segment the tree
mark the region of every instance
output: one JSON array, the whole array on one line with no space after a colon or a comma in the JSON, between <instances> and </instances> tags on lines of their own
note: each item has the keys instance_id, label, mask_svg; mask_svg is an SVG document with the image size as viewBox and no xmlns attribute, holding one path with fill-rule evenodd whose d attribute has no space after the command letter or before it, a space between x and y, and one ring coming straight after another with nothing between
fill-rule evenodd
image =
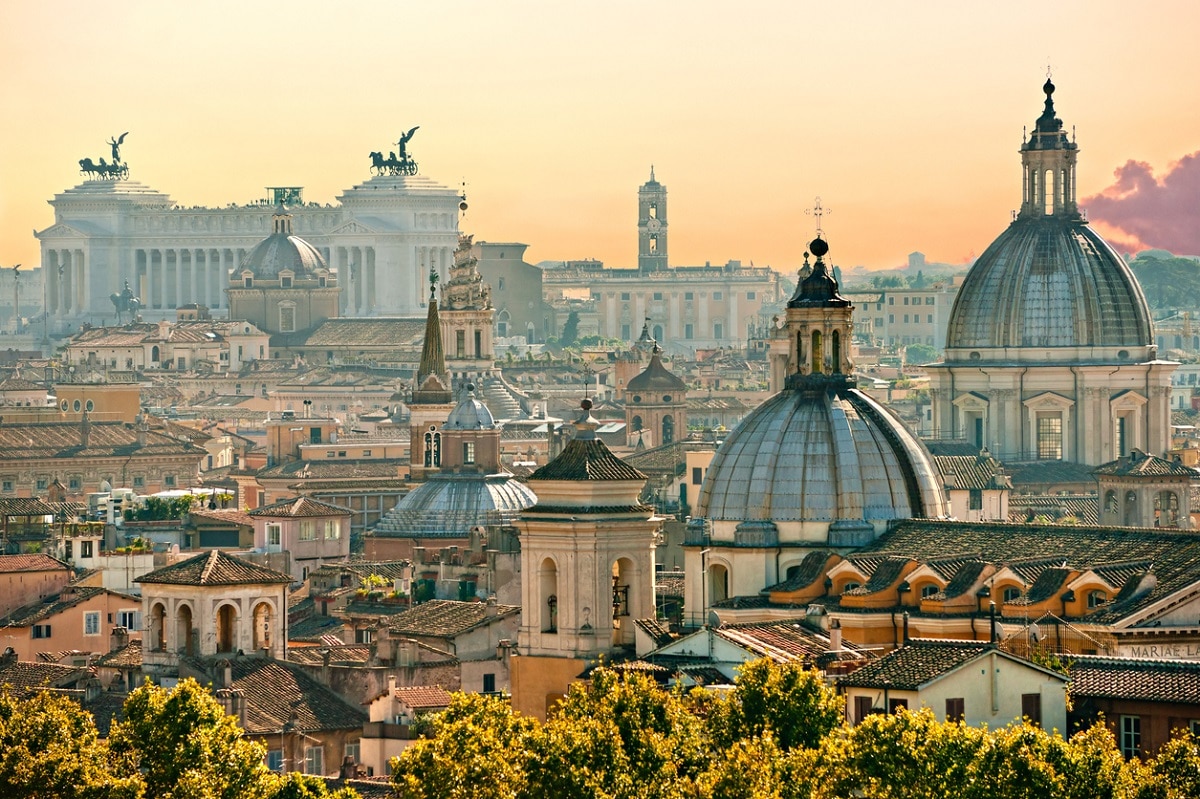
<instances>
[{"instance_id":1,"label":"tree","mask_svg":"<svg viewBox=\"0 0 1200 799\"><path fill-rule=\"evenodd\" d=\"M244 738L235 720L207 690L191 678L180 681L170 692L148 682L131 693L124 705L124 721L114 722L108 745L126 775L141 774L145 783L147 796L157 799L255 799L268 796L272 782L263 760L263 747Z\"/></svg>"},{"instance_id":2,"label":"tree","mask_svg":"<svg viewBox=\"0 0 1200 799\"><path fill-rule=\"evenodd\" d=\"M14 799L135 799L142 796L142 782L136 775L120 776L113 773L107 748L99 741L92 717L70 698L43 692L29 699L19 699L6 690L0 693L0 795Z\"/></svg>"},{"instance_id":3,"label":"tree","mask_svg":"<svg viewBox=\"0 0 1200 799\"><path fill-rule=\"evenodd\" d=\"M820 674L797 663L778 664L766 657L740 666L734 690L725 698L717 702L708 714L709 726L715 742L721 746L732 746L737 740L757 737L769 732L781 750L786 751L795 747L814 748L832 731L841 724L844 716L842 699L826 685Z\"/></svg>"},{"instance_id":4,"label":"tree","mask_svg":"<svg viewBox=\"0 0 1200 799\"><path fill-rule=\"evenodd\" d=\"M1136 796L1140 799L1192 799L1200 795L1200 740L1185 729L1179 729L1171 740L1161 748L1156 758L1146 764Z\"/></svg>"},{"instance_id":5,"label":"tree","mask_svg":"<svg viewBox=\"0 0 1200 799\"><path fill-rule=\"evenodd\" d=\"M579 320L579 313L575 310L571 310L566 319L558 342L561 347L568 347L574 344L578 334Z\"/></svg>"},{"instance_id":6,"label":"tree","mask_svg":"<svg viewBox=\"0 0 1200 799\"><path fill-rule=\"evenodd\" d=\"M935 361L938 356L938 351L934 346L920 343L914 343L905 346L905 364L912 365L928 363Z\"/></svg>"},{"instance_id":7,"label":"tree","mask_svg":"<svg viewBox=\"0 0 1200 799\"><path fill-rule=\"evenodd\" d=\"M323 779L294 772L281 777L274 777L275 784L268 795L270 799L360 799L358 792L350 788L344 788L331 792Z\"/></svg>"},{"instance_id":8,"label":"tree","mask_svg":"<svg viewBox=\"0 0 1200 799\"><path fill-rule=\"evenodd\" d=\"M448 709L431 718L432 737L419 741L392 760L392 784L401 799L504 799L520 795L524 787L529 740L537 732L537 722L514 712L506 699L472 694L455 694Z\"/></svg>"}]
</instances>

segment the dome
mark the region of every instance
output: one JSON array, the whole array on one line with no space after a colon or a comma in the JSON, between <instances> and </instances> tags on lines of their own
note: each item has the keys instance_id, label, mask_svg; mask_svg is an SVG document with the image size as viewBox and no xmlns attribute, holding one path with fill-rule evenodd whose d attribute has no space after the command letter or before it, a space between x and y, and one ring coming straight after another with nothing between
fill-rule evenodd
<instances>
[{"instance_id":1,"label":"dome","mask_svg":"<svg viewBox=\"0 0 1200 799\"><path fill-rule=\"evenodd\" d=\"M745 418L719 448L708 469L697 504L696 515L712 521L763 522L830 522L832 533L839 525L859 528L901 518L945 516L948 507L931 456L917 438L887 410L857 389L844 388L834 391L789 389L778 393Z\"/></svg>"},{"instance_id":2,"label":"dome","mask_svg":"<svg viewBox=\"0 0 1200 799\"><path fill-rule=\"evenodd\" d=\"M374 534L383 536L442 537L463 537L474 526L512 522L521 510L532 506L538 501L533 491L510 474L478 475L459 475L437 474L402 498L396 506L380 520Z\"/></svg>"},{"instance_id":3,"label":"dome","mask_svg":"<svg viewBox=\"0 0 1200 799\"><path fill-rule=\"evenodd\" d=\"M687 384L671 372L663 365L660 354L661 350L656 347L647 368L629 381L626 387L627 392L644 391L650 392L657 391L665 391L686 392Z\"/></svg>"},{"instance_id":4,"label":"dome","mask_svg":"<svg viewBox=\"0 0 1200 799\"><path fill-rule=\"evenodd\" d=\"M1017 219L993 242L971 268L959 292L949 318L946 349L1090 347L1136 348L1149 346L1153 343L1149 310L1140 286L1121 257L1091 228L1080 219L1046 216Z\"/></svg>"},{"instance_id":5,"label":"dome","mask_svg":"<svg viewBox=\"0 0 1200 799\"><path fill-rule=\"evenodd\" d=\"M494 429L496 426L494 418L487 406L475 396L474 386L470 385L467 390L467 394L450 413L444 426L446 429L459 430L473 430Z\"/></svg>"},{"instance_id":6,"label":"dome","mask_svg":"<svg viewBox=\"0 0 1200 799\"><path fill-rule=\"evenodd\" d=\"M316 271L328 269L324 258L315 247L303 239L292 235L291 216L281 207L277 209L273 218L273 233L256 246L242 263L241 270L250 270L256 278L266 280L277 280L280 272L289 270L297 278L313 275Z\"/></svg>"}]
</instances>

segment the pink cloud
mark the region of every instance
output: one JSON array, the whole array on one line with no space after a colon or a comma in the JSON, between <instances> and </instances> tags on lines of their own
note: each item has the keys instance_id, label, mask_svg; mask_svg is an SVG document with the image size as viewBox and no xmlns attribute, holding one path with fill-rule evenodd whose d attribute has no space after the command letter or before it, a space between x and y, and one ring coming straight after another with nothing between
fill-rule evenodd
<instances>
[{"instance_id":1,"label":"pink cloud","mask_svg":"<svg viewBox=\"0 0 1200 799\"><path fill-rule=\"evenodd\" d=\"M1115 171L1115 182L1101 192L1082 201L1090 219L1113 231L1110 240L1118 250L1134 252L1147 248L1164 249L1180 255L1200 255L1200 151L1184 157L1172 165L1161 180L1155 178L1152 167L1148 163L1130 160Z\"/></svg>"}]
</instances>

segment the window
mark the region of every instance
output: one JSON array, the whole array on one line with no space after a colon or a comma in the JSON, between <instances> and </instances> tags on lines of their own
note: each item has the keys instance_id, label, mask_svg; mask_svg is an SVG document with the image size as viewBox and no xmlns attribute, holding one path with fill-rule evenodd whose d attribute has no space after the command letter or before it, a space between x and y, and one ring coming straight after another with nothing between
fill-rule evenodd
<instances>
[{"instance_id":1,"label":"window","mask_svg":"<svg viewBox=\"0 0 1200 799\"><path fill-rule=\"evenodd\" d=\"M363 457L371 457L372 455L372 450L368 449L364 449L361 453L362 458Z\"/></svg>"},{"instance_id":2,"label":"window","mask_svg":"<svg viewBox=\"0 0 1200 799\"><path fill-rule=\"evenodd\" d=\"M344 752L344 756L350 759L355 763L360 762L360 745L359 741L353 741L355 742L345 744Z\"/></svg>"},{"instance_id":3,"label":"window","mask_svg":"<svg viewBox=\"0 0 1200 799\"><path fill-rule=\"evenodd\" d=\"M266 529L267 543L269 547L281 547L281 525L277 523L266 524Z\"/></svg>"},{"instance_id":4,"label":"window","mask_svg":"<svg viewBox=\"0 0 1200 799\"><path fill-rule=\"evenodd\" d=\"M694 325L689 323L684 325L684 339L690 340L694 338Z\"/></svg>"},{"instance_id":5,"label":"window","mask_svg":"<svg viewBox=\"0 0 1200 799\"><path fill-rule=\"evenodd\" d=\"M895 322L895 315L893 314L889 314L888 317L888 323L890 324L894 324Z\"/></svg>"},{"instance_id":6,"label":"window","mask_svg":"<svg viewBox=\"0 0 1200 799\"><path fill-rule=\"evenodd\" d=\"M324 775L323 754L323 747L319 746L307 746L305 749L305 754L304 773L309 774L320 775Z\"/></svg>"},{"instance_id":7,"label":"window","mask_svg":"<svg viewBox=\"0 0 1200 799\"><path fill-rule=\"evenodd\" d=\"M493 673L486 673L483 675L482 686L483 693L492 693L496 691L495 674Z\"/></svg>"},{"instance_id":8,"label":"window","mask_svg":"<svg viewBox=\"0 0 1200 799\"><path fill-rule=\"evenodd\" d=\"M861 722L873 713L873 699L869 696L856 696L854 700L854 705L855 711L854 715L857 722Z\"/></svg>"},{"instance_id":9,"label":"window","mask_svg":"<svg viewBox=\"0 0 1200 799\"><path fill-rule=\"evenodd\" d=\"M326 540L337 540L340 536L340 520L336 519L326 519L324 523L324 532Z\"/></svg>"},{"instance_id":10,"label":"window","mask_svg":"<svg viewBox=\"0 0 1200 799\"><path fill-rule=\"evenodd\" d=\"M36 490L43 491L47 489L48 485L48 480L44 478L40 478L36 480Z\"/></svg>"},{"instance_id":11,"label":"window","mask_svg":"<svg viewBox=\"0 0 1200 799\"><path fill-rule=\"evenodd\" d=\"M861 584L857 582L852 581L845 584L842 589L842 594L847 593L855 589L859 588Z\"/></svg>"},{"instance_id":12,"label":"window","mask_svg":"<svg viewBox=\"0 0 1200 799\"><path fill-rule=\"evenodd\" d=\"M653 253L657 253L657 234L651 234L649 237L649 252L653 254Z\"/></svg>"},{"instance_id":13,"label":"window","mask_svg":"<svg viewBox=\"0 0 1200 799\"><path fill-rule=\"evenodd\" d=\"M133 479L133 488L144 488L145 484L145 480L144 476L135 476Z\"/></svg>"},{"instance_id":14,"label":"window","mask_svg":"<svg viewBox=\"0 0 1200 799\"><path fill-rule=\"evenodd\" d=\"M456 337L456 358L464 358L466 355L466 331L462 330L455 331Z\"/></svg>"},{"instance_id":15,"label":"window","mask_svg":"<svg viewBox=\"0 0 1200 799\"><path fill-rule=\"evenodd\" d=\"M931 597L938 593L940 589L936 584L928 584L923 586L920 593L922 599Z\"/></svg>"},{"instance_id":16,"label":"window","mask_svg":"<svg viewBox=\"0 0 1200 799\"><path fill-rule=\"evenodd\" d=\"M4 480L2 483L2 489L4 492L11 493L14 489L14 482L11 480Z\"/></svg>"},{"instance_id":17,"label":"window","mask_svg":"<svg viewBox=\"0 0 1200 799\"><path fill-rule=\"evenodd\" d=\"M90 558L94 557L94 542L90 540L82 540L80 546L80 558Z\"/></svg>"},{"instance_id":18,"label":"window","mask_svg":"<svg viewBox=\"0 0 1200 799\"><path fill-rule=\"evenodd\" d=\"M969 489L969 509L974 510L981 510L983 506L983 492L979 489Z\"/></svg>"},{"instance_id":19,"label":"window","mask_svg":"<svg viewBox=\"0 0 1200 799\"><path fill-rule=\"evenodd\" d=\"M1140 755L1141 737L1141 721L1140 716L1122 715L1120 719L1120 746L1122 754L1127 758L1132 758Z\"/></svg>"},{"instance_id":20,"label":"window","mask_svg":"<svg viewBox=\"0 0 1200 799\"><path fill-rule=\"evenodd\" d=\"M284 763L283 750L279 749L273 749L268 751L266 758L266 765L269 770L273 772L283 773L284 769Z\"/></svg>"},{"instance_id":21,"label":"window","mask_svg":"<svg viewBox=\"0 0 1200 799\"><path fill-rule=\"evenodd\" d=\"M654 292L653 295L653 299L656 301L661 301L663 298L663 293L661 292Z\"/></svg>"},{"instance_id":22,"label":"window","mask_svg":"<svg viewBox=\"0 0 1200 799\"><path fill-rule=\"evenodd\" d=\"M964 698L947 698L945 701L945 720L948 722L957 722L964 721L965 717L965 703Z\"/></svg>"},{"instance_id":23,"label":"window","mask_svg":"<svg viewBox=\"0 0 1200 799\"><path fill-rule=\"evenodd\" d=\"M693 467L692 472L692 484L697 485L701 485L703 478L703 469L700 467Z\"/></svg>"},{"instance_id":24,"label":"window","mask_svg":"<svg viewBox=\"0 0 1200 799\"><path fill-rule=\"evenodd\" d=\"M907 324L910 320L910 315L908 314L904 314L903 318L903 322Z\"/></svg>"},{"instance_id":25,"label":"window","mask_svg":"<svg viewBox=\"0 0 1200 799\"><path fill-rule=\"evenodd\" d=\"M746 299L752 301L756 299L756 292L752 291L748 291L746 294Z\"/></svg>"},{"instance_id":26,"label":"window","mask_svg":"<svg viewBox=\"0 0 1200 799\"><path fill-rule=\"evenodd\" d=\"M718 291L713 293L713 300L718 301L723 300L723 293Z\"/></svg>"},{"instance_id":27,"label":"window","mask_svg":"<svg viewBox=\"0 0 1200 799\"><path fill-rule=\"evenodd\" d=\"M42 625L33 625L32 636L35 639L47 639L51 637L51 625L47 624Z\"/></svg>"},{"instance_id":28,"label":"window","mask_svg":"<svg viewBox=\"0 0 1200 799\"><path fill-rule=\"evenodd\" d=\"M713 332L714 338L719 339L723 338L723 325L720 323L714 323L713 328L714 334Z\"/></svg>"},{"instance_id":29,"label":"window","mask_svg":"<svg viewBox=\"0 0 1200 799\"><path fill-rule=\"evenodd\" d=\"M1037 459L1062 460L1063 454L1062 415L1056 412L1039 412L1037 416Z\"/></svg>"},{"instance_id":30,"label":"window","mask_svg":"<svg viewBox=\"0 0 1200 799\"><path fill-rule=\"evenodd\" d=\"M1100 607L1108 601L1107 593L1102 590L1093 590L1087 594L1087 605L1089 609Z\"/></svg>"},{"instance_id":31,"label":"window","mask_svg":"<svg viewBox=\"0 0 1200 799\"><path fill-rule=\"evenodd\" d=\"M69 489L77 491L81 489L82 481L81 477L75 476L69 477Z\"/></svg>"},{"instance_id":32,"label":"window","mask_svg":"<svg viewBox=\"0 0 1200 799\"><path fill-rule=\"evenodd\" d=\"M169 487L176 487L176 477L173 475L165 475L164 478L164 486Z\"/></svg>"},{"instance_id":33,"label":"window","mask_svg":"<svg viewBox=\"0 0 1200 799\"><path fill-rule=\"evenodd\" d=\"M307 520L301 520L300 527L299 540L304 541L310 541L315 539L315 525L312 519Z\"/></svg>"},{"instance_id":34,"label":"window","mask_svg":"<svg viewBox=\"0 0 1200 799\"><path fill-rule=\"evenodd\" d=\"M685 292L684 297L685 301L694 301L694 292Z\"/></svg>"},{"instance_id":35,"label":"window","mask_svg":"<svg viewBox=\"0 0 1200 799\"><path fill-rule=\"evenodd\" d=\"M322 444L322 430L318 427L314 427L309 429L309 443L314 444Z\"/></svg>"},{"instance_id":36,"label":"window","mask_svg":"<svg viewBox=\"0 0 1200 799\"><path fill-rule=\"evenodd\" d=\"M1010 586L1004 589L1002 596L1003 602L1008 603L1018 600L1021 596L1021 588Z\"/></svg>"},{"instance_id":37,"label":"window","mask_svg":"<svg viewBox=\"0 0 1200 799\"><path fill-rule=\"evenodd\" d=\"M288 305L282 305L279 309L279 328L281 332L295 332L295 307Z\"/></svg>"},{"instance_id":38,"label":"window","mask_svg":"<svg viewBox=\"0 0 1200 799\"><path fill-rule=\"evenodd\" d=\"M909 303L909 298L906 296L902 298L903 305L908 305Z\"/></svg>"},{"instance_id":39,"label":"window","mask_svg":"<svg viewBox=\"0 0 1200 799\"><path fill-rule=\"evenodd\" d=\"M253 287L253 278L250 276L244 276L243 281L243 287L248 289Z\"/></svg>"},{"instance_id":40,"label":"window","mask_svg":"<svg viewBox=\"0 0 1200 799\"><path fill-rule=\"evenodd\" d=\"M888 712L893 714L902 709L908 709L908 700L904 698L890 698L888 704Z\"/></svg>"},{"instance_id":41,"label":"window","mask_svg":"<svg viewBox=\"0 0 1200 799\"><path fill-rule=\"evenodd\" d=\"M895 297L893 296L889 296L888 299L888 304L890 305L894 305L895 303Z\"/></svg>"},{"instance_id":42,"label":"window","mask_svg":"<svg viewBox=\"0 0 1200 799\"><path fill-rule=\"evenodd\" d=\"M140 611L133 609L124 609L118 611L117 618L117 624L132 632L140 629Z\"/></svg>"},{"instance_id":43,"label":"window","mask_svg":"<svg viewBox=\"0 0 1200 799\"><path fill-rule=\"evenodd\" d=\"M1021 700L1022 706L1022 716L1035 726L1041 726L1041 695L1038 693L1029 693L1027 694L1022 694Z\"/></svg>"},{"instance_id":44,"label":"window","mask_svg":"<svg viewBox=\"0 0 1200 799\"><path fill-rule=\"evenodd\" d=\"M933 321L933 315L928 313L927 318L927 323L932 325Z\"/></svg>"},{"instance_id":45,"label":"window","mask_svg":"<svg viewBox=\"0 0 1200 799\"><path fill-rule=\"evenodd\" d=\"M621 338L626 340L630 339L631 335L631 328L629 324L623 324L621 327Z\"/></svg>"},{"instance_id":46,"label":"window","mask_svg":"<svg viewBox=\"0 0 1200 799\"><path fill-rule=\"evenodd\" d=\"M92 611L84 613L84 635L89 636L95 636L100 634L100 611Z\"/></svg>"},{"instance_id":47,"label":"window","mask_svg":"<svg viewBox=\"0 0 1200 799\"><path fill-rule=\"evenodd\" d=\"M291 276L285 275L280 275L280 287L286 289L292 288L292 284L293 280Z\"/></svg>"},{"instance_id":48,"label":"window","mask_svg":"<svg viewBox=\"0 0 1200 799\"><path fill-rule=\"evenodd\" d=\"M497 289L501 291L505 289L505 277L499 277L498 282Z\"/></svg>"},{"instance_id":49,"label":"window","mask_svg":"<svg viewBox=\"0 0 1200 799\"><path fill-rule=\"evenodd\" d=\"M473 465L475 462L475 442L466 441L468 442L463 442L463 461L464 465Z\"/></svg>"},{"instance_id":50,"label":"window","mask_svg":"<svg viewBox=\"0 0 1200 799\"><path fill-rule=\"evenodd\" d=\"M624 301L629 301L630 299L630 293L628 292L622 292L621 295L621 300Z\"/></svg>"}]
</instances>

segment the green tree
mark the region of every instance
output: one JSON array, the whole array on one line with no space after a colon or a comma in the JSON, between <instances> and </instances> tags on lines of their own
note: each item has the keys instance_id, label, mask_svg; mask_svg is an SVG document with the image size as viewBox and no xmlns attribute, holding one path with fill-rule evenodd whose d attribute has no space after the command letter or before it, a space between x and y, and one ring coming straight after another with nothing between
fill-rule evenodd
<instances>
[{"instance_id":1,"label":"green tree","mask_svg":"<svg viewBox=\"0 0 1200 799\"><path fill-rule=\"evenodd\" d=\"M538 735L531 739L531 758L526 768L528 796L581 797L676 797L707 767L709 748L702 721L695 715L682 691L665 691L646 675L632 674L624 677L607 668L593 670L590 683L574 685Z\"/></svg>"},{"instance_id":2,"label":"green tree","mask_svg":"<svg viewBox=\"0 0 1200 799\"><path fill-rule=\"evenodd\" d=\"M1156 757L1145 765L1136 795L1138 799L1193 799L1200 795L1200 740L1185 729L1179 729L1171 740L1163 746Z\"/></svg>"},{"instance_id":3,"label":"green tree","mask_svg":"<svg viewBox=\"0 0 1200 799\"><path fill-rule=\"evenodd\" d=\"M579 320L579 315L577 311L571 309L566 319L558 342L561 347L568 347L574 344L578 335Z\"/></svg>"},{"instance_id":4,"label":"green tree","mask_svg":"<svg viewBox=\"0 0 1200 799\"><path fill-rule=\"evenodd\" d=\"M281 777L274 777L275 784L268 794L269 799L360 799L358 792L351 788L344 788L331 792L326 781L317 777L309 776L296 772L292 772Z\"/></svg>"},{"instance_id":5,"label":"green tree","mask_svg":"<svg viewBox=\"0 0 1200 799\"><path fill-rule=\"evenodd\" d=\"M825 784L825 749L795 749L789 752L781 751L771 736L767 734L757 738L738 740L731 746L716 753L712 765L698 780L697 795L706 799L814 799L822 795L821 786Z\"/></svg>"},{"instance_id":6,"label":"green tree","mask_svg":"<svg viewBox=\"0 0 1200 799\"><path fill-rule=\"evenodd\" d=\"M455 694L449 708L431 719L432 737L419 741L392 760L392 784L401 799L507 799L520 795L524 789L529 742L539 729L536 720L515 713L506 699L475 694Z\"/></svg>"},{"instance_id":7,"label":"green tree","mask_svg":"<svg viewBox=\"0 0 1200 799\"><path fill-rule=\"evenodd\" d=\"M917 343L906 345L905 352L905 363L908 365L915 365L933 362L938 358L938 349L931 345Z\"/></svg>"},{"instance_id":8,"label":"green tree","mask_svg":"<svg viewBox=\"0 0 1200 799\"><path fill-rule=\"evenodd\" d=\"M824 681L818 672L796 663L778 664L766 657L746 664L740 667L734 690L712 707L708 714L709 726L713 737L719 746L729 746L741 739L754 738L770 732L779 748L784 751L797 747L814 748L844 720L843 701Z\"/></svg>"},{"instance_id":9,"label":"green tree","mask_svg":"<svg viewBox=\"0 0 1200 799\"><path fill-rule=\"evenodd\" d=\"M0 695L0 796L16 799L135 799L142 796L142 784L138 775L118 776L113 773L107 748L99 741L92 717L70 698L44 692L28 699L19 699L5 689Z\"/></svg>"},{"instance_id":10,"label":"green tree","mask_svg":"<svg viewBox=\"0 0 1200 799\"><path fill-rule=\"evenodd\" d=\"M169 691L148 683L132 692L124 704L124 721L115 722L109 740L110 749L119 759L125 775L141 774L145 782L147 796L157 799L256 799L267 796L271 785L270 774L263 762L264 748L244 738L242 731L214 697L190 677Z\"/></svg>"}]
</instances>

